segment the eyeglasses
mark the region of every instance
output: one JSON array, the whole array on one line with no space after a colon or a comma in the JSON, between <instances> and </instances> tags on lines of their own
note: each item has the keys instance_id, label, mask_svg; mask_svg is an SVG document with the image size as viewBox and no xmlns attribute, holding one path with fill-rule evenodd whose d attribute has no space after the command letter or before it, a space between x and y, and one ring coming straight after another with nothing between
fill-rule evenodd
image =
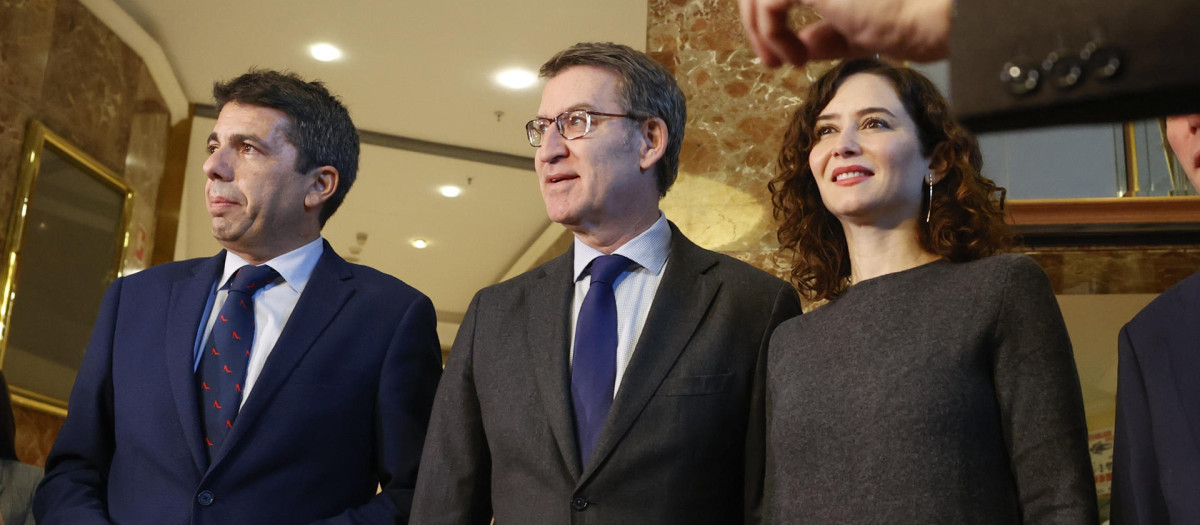
<instances>
[{"instance_id":1,"label":"eyeglasses","mask_svg":"<svg viewBox=\"0 0 1200 525\"><path fill-rule=\"evenodd\" d=\"M535 118L526 124L527 137L531 146L540 147L543 137L551 124L556 124L559 133L565 140L573 140L587 135L592 129L594 117L629 118L638 118L628 114L612 114L586 110L572 110L561 113L552 119L546 118Z\"/></svg>"}]
</instances>

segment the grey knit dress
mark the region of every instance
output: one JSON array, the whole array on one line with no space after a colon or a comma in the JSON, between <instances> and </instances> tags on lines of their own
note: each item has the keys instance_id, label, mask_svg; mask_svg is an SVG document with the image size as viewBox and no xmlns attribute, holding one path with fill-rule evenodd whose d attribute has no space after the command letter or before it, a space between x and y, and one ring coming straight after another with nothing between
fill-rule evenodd
<instances>
[{"instance_id":1,"label":"grey knit dress","mask_svg":"<svg viewBox=\"0 0 1200 525\"><path fill-rule=\"evenodd\" d=\"M764 508L771 524L1096 524L1096 500L1079 382L1066 329L1046 275L1028 256L1005 254L967 263L936 262L857 283L829 304L782 324L774 333L769 349L767 389L767 471Z\"/></svg>"}]
</instances>

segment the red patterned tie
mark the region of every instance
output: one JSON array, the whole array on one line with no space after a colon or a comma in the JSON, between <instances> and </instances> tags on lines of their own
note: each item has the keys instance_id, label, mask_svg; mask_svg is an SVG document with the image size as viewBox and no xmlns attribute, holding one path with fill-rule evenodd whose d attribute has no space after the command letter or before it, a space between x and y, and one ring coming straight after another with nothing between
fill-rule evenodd
<instances>
[{"instance_id":1,"label":"red patterned tie","mask_svg":"<svg viewBox=\"0 0 1200 525\"><path fill-rule=\"evenodd\" d=\"M253 295L261 288L279 278L279 274L267 265L257 266L245 265L236 272L228 289L228 294L205 344L197 376L197 387L205 433L206 450L210 461L216 454L232 427L239 409L248 361L254 336L254 314Z\"/></svg>"}]
</instances>

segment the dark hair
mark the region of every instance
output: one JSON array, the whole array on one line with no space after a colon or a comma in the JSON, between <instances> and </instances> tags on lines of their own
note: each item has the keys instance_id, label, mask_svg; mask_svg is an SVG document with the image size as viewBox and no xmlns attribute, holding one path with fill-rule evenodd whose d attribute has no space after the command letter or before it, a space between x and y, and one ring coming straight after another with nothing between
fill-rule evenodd
<instances>
[{"instance_id":1,"label":"dark hair","mask_svg":"<svg viewBox=\"0 0 1200 525\"><path fill-rule=\"evenodd\" d=\"M345 106L318 81L307 82L293 73L254 69L226 83L214 83L213 92L218 112L229 102L270 108L283 112L290 120L285 136L298 151L296 170L303 173L322 166L332 166L338 171L339 179L335 192L322 208L319 216L322 227L341 204L355 180L358 166L359 136Z\"/></svg>"},{"instance_id":2,"label":"dark hair","mask_svg":"<svg viewBox=\"0 0 1200 525\"><path fill-rule=\"evenodd\" d=\"M540 68L540 77L552 78L568 68L576 66L594 66L607 69L619 75L618 96L625 111L639 119L660 118L667 124L668 140L663 157L656 165L657 190L663 197L676 179L687 117L685 98L671 71L644 53L624 45L608 43L579 43L555 55Z\"/></svg>"},{"instance_id":3,"label":"dark hair","mask_svg":"<svg viewBox=\"0 0 1200 525\"><path fill-rule=\"evenodd\" d=\"M847 78L862 73L877 75L889 81L917 128L922 155L930 158L932 170L945 175L933 188L932 214L928 224L918 229L918 243L927 251L955 262L976 260L1009 248L1012 244L1012 235L1004 219L1003 206L1004 190L980 174L982 158L976 139L951 116L944 98L927 78L912 69L894 66L875 59L858 59L844 62L830 70L809 87L804 103L795 113L787 130L779 157L776 176L769 184L776 218L779 222L777 237L783 248L793 252L795 265L791 272L792 281L812 300L832 299L844 290L851 270L846 240L840 223L824 205L809 164L809 155L817 140L814 127L817 118ZM926 197L922 198L921 213L929 204Z\"/></svg>"},{"instance_id":4,"label":"dark hair","mask_svg":"<svg viewBox=\"0 0 1200 525\"><path fill-rule=\"evenodd\" d=\"M0 374L0 459L18 460L15 449L15 420L11 404L11 399L6 381L1 371Z\"/></svg>"}]
</instances>

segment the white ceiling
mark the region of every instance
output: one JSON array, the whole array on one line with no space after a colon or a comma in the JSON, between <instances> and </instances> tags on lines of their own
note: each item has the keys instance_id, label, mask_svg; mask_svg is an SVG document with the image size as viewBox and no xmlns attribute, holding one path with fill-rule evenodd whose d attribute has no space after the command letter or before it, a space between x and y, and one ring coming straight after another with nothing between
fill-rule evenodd
<instances>
[{"instance_id":1,"label":"white ceiling","mask_svg":"<svg viewBox=\"0 0 1200 525\"><path fill-rule=\"evenodd\" d=\"M537 109L540 89L513 91L496 85L491 76L500 69L519 66L534 70L555 52L579 41L613 41L644 50L646 36L647 0L562 0L440 1L216 0L189 3L181 0L115 0L118 4L160 44L191 103L210 104L212 81L233 78L253 66L294 71L303 76L322 80L345 101L360 129L523 156L532 155L521 128ZM326 41L343 49L344 59L328 63L317 62L308 55L309 44ZM505 112L498 123L494 112Z\"/></svg>"},{"instance_id":2,"label":"white ceiling","mask_svg":"<svg viewBox=\"0 0 1200 525\"><path fill-rule=\"evenodd\" d=\"M448 345L474 292L497 281L549 226L532 171L532 149L524 139L523 124L537 112L541 84L517 92L497 85L492 78L497 71L515 66L535 70L554 53L578 41L612 41L645 49L647 0L564 1L552 3L523 0L495 2L387 2L287 0L184 2L176 0L115 0L161 46L190 103L211 104L211 83L237 76L253 66L294 71L305 78L321 80L345 102L360 130L402 138L374 142L394 145L412 139L529 158L529 169L487 163L488 156L458 151L481 162L415 152L366 143L361 153L359 178L343 206L325 227L324 235L342 256L351 256L360 232L367 234L358 261L394 275L429 294L439 312L442 343ZM215 121L199 116L194 121L176 257L208 256L220 249L211 238L202 195L204 142ZM345 54L342 60L323 64L310 58L306 48L317 41L338 45ZM464 186L464 195L449 200L436 192L443 183ZM417 251L408 242L417 237L430 240L430 247Z\"/></svg>"}]
</instances>

